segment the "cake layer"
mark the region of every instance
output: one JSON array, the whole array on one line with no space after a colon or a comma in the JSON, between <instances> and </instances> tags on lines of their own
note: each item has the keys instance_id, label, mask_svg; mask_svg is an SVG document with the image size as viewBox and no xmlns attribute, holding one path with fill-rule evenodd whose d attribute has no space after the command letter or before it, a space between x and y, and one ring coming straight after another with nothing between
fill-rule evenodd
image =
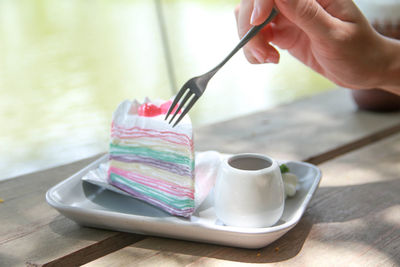
<instances>
[{"instance_id":1,"label":"cake layer","mask_svg":"<svg viewBox=\"0 0 400 267\"><path fill-rule=\"evenodd\" d=\"M110 183L134 196L151 204L161 208L170 213L174 215L182 216L186 217L190 216L194 209L194 197L189 197L181 196L145 185L138 182L134 181L135 177L134 175L126 176L119 175L113 172L116 170L112 170L108 175Z\"/></svg>"},{"instance_id":2,"label":"cake layer","mask_svg":"<svg viewBox=\"0 0 400 267\"><path fill-rule=\"evenodd\" d=\"M192 173L190 172L185 173L185 175L181 175L170 171L168 168L164 169L158 168L154 168L150 165L146 164L143 164L143 162L131 162L127 163L116 160L110 160L109 165L113 167L126 171L138 173L139 175L151 177L167 182L174 184L179 187L181 186L193 189L194 186L192 180L192 176L191 178Z\"/></svg>"},{"instance_id":3,"label":"cake layer","mask_svg":"<svg viewBox=\"0 0 400 267\"><path fill-rule=\"evenodd\" d=\"M161 169L169 171L172 173L176 173L176 174L184 176L188 176L193 175L191 167L187 165L175 164L176 163L167 162L148 157L133 155L110 155L110 159L116 160L121 162L130 163L141 163L147 165L148 165Z\"/></svg>"},{"instance_id":4,"label":"cake layer","mask_svg":"<svg viewBox=\"0 0 400 267\"><path fill-rule=\"evenodd\" d=\"M138 127L126 128L117 125L113 122L112 127L111 137L116 137L120 139L124 139L145 138L147 137L152 138L156 138L175 145L187 145L193 148L193 143L189 136L185 134L176 133L171 131L161 131L154 129L147 129Z\"/></svg>"},{"instance_id":5,"label":"cake layer","mask_svg":"<svg viewBox=\"0 0 400 267\"><path fill-rule=\"evenodd\" d=\"M193 188L186 187L177 185L173 183L167 181L159 180L150 176L146 176L135 172L128 171L111 166L109 172L120 176L129 179L129 180L146 186L152 189L162 191L171 195L186 198L194 198L194 192Z\"/></svg>"},{"instance_id":6,"label":"cake layer","mask_svg":"<svg viewBox=\"0 0 400 267\"><path fill-rule=\"evenodd\" d=\"M165 151L174 152L178 154L192 158L192 154L189 146L187 145L179 145L168 143L165 142L156 138L125 138L127 139L112 138L111 143L116 145L131 146L143 146L148 147L154 150L160 150Z\"/></svg>"},{"instance_id":7,"label":"cake layer","mask_svg":"<svg viewBox=\"0 0 400 267\"><path fill-rule=\"evenodd\" d=\"M172 163L185 165L190 166L193 170L194 166L194 161L188 157L180 155L176 153L153 150L149 148L145 147L133 147L110 144L110 155L134 155L153 158L157 160L164 161Z\"/></svg>"}]
</instances>

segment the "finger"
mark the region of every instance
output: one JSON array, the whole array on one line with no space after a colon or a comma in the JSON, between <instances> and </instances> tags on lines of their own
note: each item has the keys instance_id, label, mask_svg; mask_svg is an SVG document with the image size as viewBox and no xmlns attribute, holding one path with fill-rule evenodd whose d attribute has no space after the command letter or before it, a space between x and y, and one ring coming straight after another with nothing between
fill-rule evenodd
<instances>
[{"instance_id":1,"label":"finger","mask_svg":"<svg viewBox=\"0 0 400 267\"><path fill-rule=\"evenodd\" d=\"M260 44L260 47L262 51L264 58L263 62L266 63L279 63L280 55L278 51L275 47L270 44L274 39L274 32L271 26L273 26L270 24L266 25L263 29L262 28L259 34L262 38L262 44Z\"/></svg>"},{"instance_id":2,"label":"finger","mask_svg":"<svg viewBox=\"0 0 400 267\"><path fill-rule=\"evenodd\" d=\"M253 1L251 0L242 0L239 7L239 11L237 17L238 33L240 38L242 38L247 32L251 27L250 23L250 19L251 13L253 9ZM256 43L260 43L255 40L259 37L255 36L243 47L243 51L246 58L250 63L255 64L261 63L257 57L259 56L258 54L254 54L252 51Z\"/></svg>"},{"instance_id":3,"label":"finger","mask_svg":"<svg viewBox=\"0 0 400 267\"><path fill-rule=\"evenodd\" d=\"M273 33L272 37L270 42L276 46L282 49L291 51L297 47L303 48L309 46L308 44L304 45L301 41L302 40L302 36L305 36L303 32L300 29L293 25L285 26L284 27L280 25L277 24L271 25Z\"/></svg>"},{"instance_id":4,"label":"finger","mask_svg":"<svg viewBox=\"0 0 400 267\"><path fill-rule=\"evenodd\" d=\"M279 61L280 57L279 53L274 47L269 44L264 44L261 46L254 46L248 49L244 50L245 55L247 59L251 58L250 63L255 64L269 63L273 63L277 64Z\"/></svg>"},{"instance_id":5,"label":"finger","mask_svg":"<svg viewBox=\"0 0 400 267\"><path fill-rule=\"evenodd\" d=\"M266 56L264 60L265 63L271 63L278 64L280 59L280 55L277 49L271 45L269 44L267 44L264 48L264 50L263 50L266 54Z\"/></svg>"},{"instance_id":6,"label":"finger","mask_svg":"<svg viewBox=\"0 0 400 267\"><path fill-rule=\"evenodd\" d=\"M238 29L239 37L242 38L252 26L250 23L250 18L253 8L253 1L251 0L242 0L240 4L238 16Z\"/></svg>"},{"instance_id":7,"label":"finger","mask_svg":"<svg viewBox=\"0 0 400 267\"><path fill-rule=\"evenodd\" d=\"M250 22L253 25L258 25L264 22L267 18L271 12L274 4L273 1L269 0L254 0L253 8L251 17Z\"/></svg>"},{"instance_id":8,"label":"finger","mask_svg":"<svg viewBox=\"0 0 400 267\"><path fill-rule=\"evenodd\" d=\"M268 43L272 38L272 33L269 27L265 27L262 31L252 38L252 39L243 49L244 53L246 57L250 62L254 64L271 63L278 63L280 57L278 51L272 46Z\"/></svg>"},{"instance_id":9,"label":"finger","mask_svg":"<svg viewBox=\"0 0 400 267\"><path fill-rule=\"evenodd\" d=\"M363 17L361 12L358 8L354 3L353 1L343 0L317 0L324 10L326 10L332 17L337 18L343 21L351 22L355 22L361 18Z\"/></svg>"},{"instance_id":10,"label":"finger","mask_svg":"<svg viewBox=\"0 0 400 267\"><path fill-rule=\"evenodd\" d=\"M304 31L307 35L317 37L323 37L330 33L330 29L334 28L334 18L327 12L323 8L317 1L313 0L276 0L276 4L281 13L288 19Z\"/></svg>"},{"instance_id":11,"label":"finger","mask_svg":"<svg viewBox=\"0 0 400 267\"><path fill-rule=\"evenodd\" d=\"M243 51L248 61L253 64L256 64L268 62L278 63L279 59L279 54L273 46L268 45L262 34L257 34L243 47ZM244 36L252 26L249 22L250 22L250 18L253 7L253 0L242 0L240 6L236 15L238 27L238 32L241 39Z\"/></svg>"},{"instance_id":12,"label":"finger","mask_svg":"<svg viewBox=\"0 0 400 267\"><path fill-rule=\"evenodd\" d=\"M243 49L244 54L247 60L252 64L260 64L261 62L255 57L259 55L254 54L254 53L247 49Z\"/></svg>"},{"instance_id":13,"label":"finger","mask_svg":"<svg viewBox=\"0 0 400 267\"><path fill-rule=\"evenodd\" d=\"M286 50L291 49L296 45L300 35L304 35L304 32L289 20L283 16L279 16L269 25L268 25L270 29L268 33L268 41L282 49Z\"/></svg>"}]
</instances>

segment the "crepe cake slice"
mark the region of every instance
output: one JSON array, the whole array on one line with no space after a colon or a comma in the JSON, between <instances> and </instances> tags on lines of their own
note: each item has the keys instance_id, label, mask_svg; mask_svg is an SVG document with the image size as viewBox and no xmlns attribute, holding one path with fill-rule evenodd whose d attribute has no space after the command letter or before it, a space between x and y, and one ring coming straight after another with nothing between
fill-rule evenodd
<instances>
[{"instance_id":1,"label":"crepe cake slice","mask_svg":"<svg viewBox=\"0 0 400 267\"><path fill-rule=\"evenodd\" d=\"M159 100L153 101L146 99L143 104L136 101L125 101L120 104L114 113L111 129L111 139L109 151L110 159L108 173L108 182L137 198L159 208L173 215L188 217L194 212L194 157L193 134L190 118L186 116L177 126L173 127L164 120L165 115L173 101L163 101Z\"/></svg>"}]
</instances>

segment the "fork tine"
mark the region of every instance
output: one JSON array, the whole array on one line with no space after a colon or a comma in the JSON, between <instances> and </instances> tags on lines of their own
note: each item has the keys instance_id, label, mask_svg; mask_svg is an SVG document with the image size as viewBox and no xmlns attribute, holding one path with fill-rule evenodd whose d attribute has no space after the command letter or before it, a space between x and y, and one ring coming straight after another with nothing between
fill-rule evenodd
<instances>
[{"instance_id":1,"label":"fork tine","mask_svg":"<svg viewBox=\"0 0 400 267\"><path fill-rule=\"evenodd\" d=\"M184 84L175 97L173 101L173 102L168 110L167 114L166 115L165 119L166 121L169 115L170 115L174 108L178 103L178 102L181 98L185 92L187 88L186 89L186 84Z\"/></svg>"},{"instance_id":2,"label":"fork tine","mask_svg":"<svg viewBox=\"0 0 400 267\"><path fill-rule=\"evenodd\" d=\"M186 114L192 107L199 98L199 97L195 95L191 100L187 106L186 106L184 110L181 114L180 116L174 124L173 127L175 127Z\"/></svg>"},{"instance_id":3,"label":"fork tine","mask_svg":"<svg viewBox=\"0 0 400 267\"><path fill-rule=\"evenodd\" d=\"M193 94L193 93L189 88L184 98L180 103L179 107L178 107L173 115L173 116L169 122L170 125L171 123L176 116L179 112L179 110L181 110L188 100Z\"/></svg>"}]
</instances>

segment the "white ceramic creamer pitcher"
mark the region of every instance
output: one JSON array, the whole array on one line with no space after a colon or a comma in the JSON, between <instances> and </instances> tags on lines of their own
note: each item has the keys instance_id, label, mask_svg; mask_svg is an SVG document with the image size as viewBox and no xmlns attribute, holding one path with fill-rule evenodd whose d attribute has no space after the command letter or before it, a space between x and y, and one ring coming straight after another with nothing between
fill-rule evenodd
<instances>
[{"instance_id":1,"label":"white ceramic creamer pitcher","mask_svg":"<svg viewBox=\"0 0 400 267\"><path fill-rule=\"evenodd\" d=\"M235 155L224 159L220 167L214 191L214 203L217 217L226 225L242 227L268 227L275 224L281 218L283 211L285 198L284 187L280 170L278 163L270 157L264 155L247 153Z\"/></svg>"}]
</instances>

